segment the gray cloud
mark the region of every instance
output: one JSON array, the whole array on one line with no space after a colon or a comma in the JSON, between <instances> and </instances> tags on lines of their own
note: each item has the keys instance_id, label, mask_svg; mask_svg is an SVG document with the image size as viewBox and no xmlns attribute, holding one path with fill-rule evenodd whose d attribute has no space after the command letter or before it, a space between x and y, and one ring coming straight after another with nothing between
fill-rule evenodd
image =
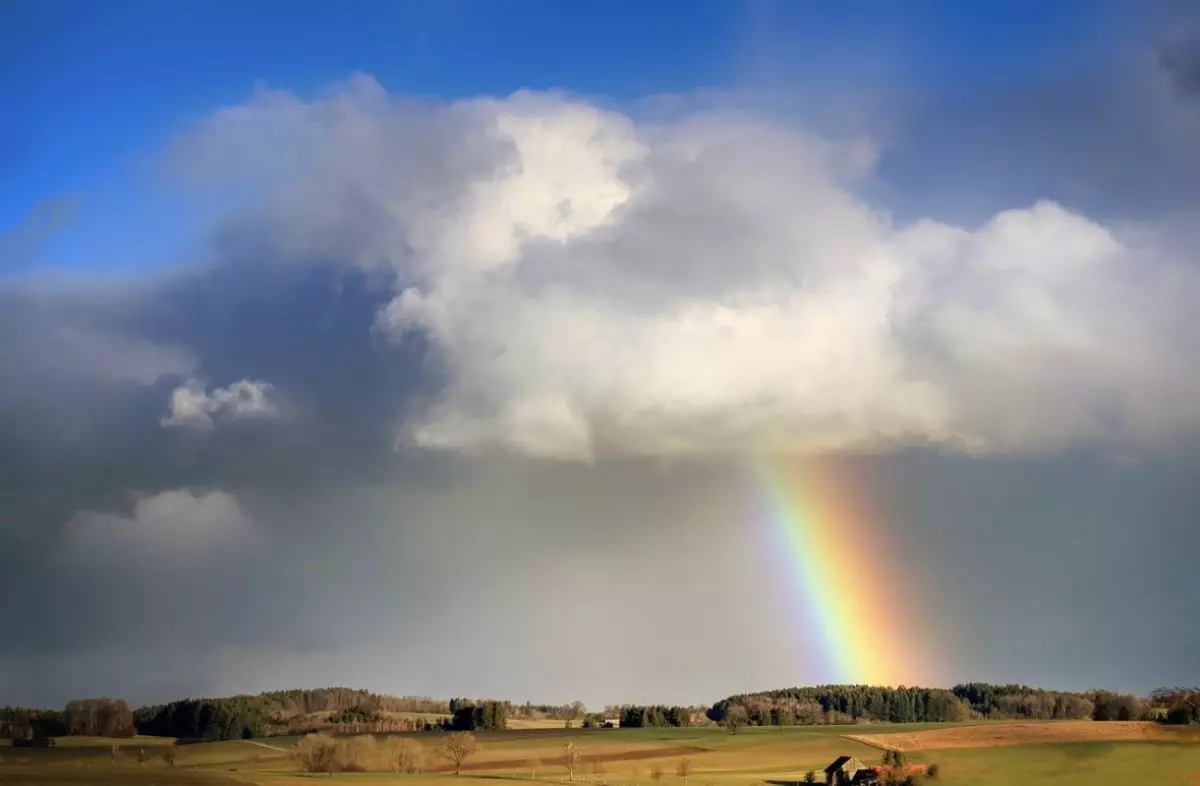
<instances>
[{"instance_id":1,"label":"gray cloud","mask_svg":"<svg viewBox=\"0 0 1200 786\"><path fill-rule=\"evenodd\" d=\"M76 563L130 562L137 564L152 560L170 564L180 560L190 561L219 555L227 549L248 547L254 539L253 525L232 495L220 490L197 492L186 489L177 489L137 498L129 515L81 510L67 522L63 534L66 560Z\"/></svg>"},{"instance_id":2,"label":"gray cloud","mask_svg":"<svg viewBox=\"0 0 1200 786\"><path fill-rule=\"evenodd\" d=\"M725 99L650 118L551 93L435 104L394 97L362 75L311 100L271 91L219 112L173 143L168 166L202 197L228 207L202 265L133 279L10 279L0 284L0 590L12 633L0 645L0 700L46 705L101 692L144 701L335 682L408 693L589 701L710 701L728 692L831 679L828 659L804 634L820 622L793 589L795 571L766 492L744 464L751 452L828 451L912 594L911 607L891 610L914 631L912 681L943 684L973 678L1140 690L1189 679L1196 633L1171 627L1200 588L1186 556L1196 550L1195 438L1200 372L1187 338L1196 305L1194 146L1185 109L1131 72L1110 91L1070 89L908 106L878 134L867 125L844 134ZM162 428L162 418L217 425L240 405L239 380L287 417L239 420L236 428ZM1177 646L1145 648L1174 630Z\"/></svg>"}]
</instances>

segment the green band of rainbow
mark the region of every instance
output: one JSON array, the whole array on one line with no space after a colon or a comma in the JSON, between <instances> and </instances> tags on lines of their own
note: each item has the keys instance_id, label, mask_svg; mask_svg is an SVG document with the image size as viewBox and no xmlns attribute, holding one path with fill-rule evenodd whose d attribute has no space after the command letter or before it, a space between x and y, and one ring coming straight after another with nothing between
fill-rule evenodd
<instances>
[{"instance_id":1,"label":"green band of rainbow","mask_svg":"<svg viewBox=\"0 0 1200 786\"><path fill-rule=\"evenodd\" d=\"M856 506L831 472L812 462L760 462L756 471L770 498L772 523L785 543L799 598L805 605L817 629L801 635L802 645L816 644L828 662L829 671L816 680L814 675L805 675L807 681L828 681L846 684L898 685L912 675L909 638L904 636L904 626L899 617L899 590L888 585L896 576L880 558L880 538L869 530L870 519Z\"/></svg>"}]
</instances>

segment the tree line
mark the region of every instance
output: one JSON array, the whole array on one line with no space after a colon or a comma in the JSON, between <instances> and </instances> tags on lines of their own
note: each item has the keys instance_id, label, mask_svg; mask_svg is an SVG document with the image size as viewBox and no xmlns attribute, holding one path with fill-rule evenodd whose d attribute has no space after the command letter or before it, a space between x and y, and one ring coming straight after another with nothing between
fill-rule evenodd
<instances>
[{"instance_id":1,"label":"tree line","mask_svg":"<svg viewBox=\"0 0 1200 786\"><path fill-rule=\"evenodd\" d=\"M68 728L63 711L23 707L8 706L0 708L0 739L16 740L64 736L68 734Z\"/></svg>"},{"instance_id":2,"label":"tree line","mask_svg":"<svg viewBox=\"0 0 1200 786\"><path fill-rule=\"evenodd\" d=\"M975 682L944 689L842 685L790 688L731 696L706 708L659 705L608 706L603 713L588 713L581 701L563 705L514 704L506 701L455 698L450 700L388 696L347 688L283 691L223 698L187 699L131 710L123 700L103 698L74 700L60 710L0 706L0 739L30 740L72 735L128 737L136 733L198 740L244 739L272 734L303 733L330 727L337 733L439 731L464 732L505 729L509 719L535 713L590 727L603 726L615 715L623 727L680 727L716 722L736 731L741 725L782 726L867 722L942 722L984 718L1034 720L1066 719L1123 720L1153 719L1175 724L1200 723L1200 688L1163 688L1145 698L1107 691L1070 692L1045 690L1017 684L1003 685ZM387 713L424 713L423 717L387 717Z\"/></svg>"},{"instance_id":3,"label":"tree line","mask_svg":"<svg viewBox=\"0 0 1200 786\"><path fill-rule=\"evenodd\" d=\"M188 699L171 702L167 704L141 708L135 713L134 720L139 733L157 736L175 737L187 740L210 741L253 738L264 734L271 719L270 710L259 696L237 696L223 699Z\"/></svg>"},{"instance_id":4,"label":"tree line","mask_svg":"<svg viewBox=\"0 0 1200 786\"><path fill-rule=\"evenodd\" d=\"M423 697L400 697L341 687L316 689L276 691L222 698L186 699L140 709L136 713L136 726L143 733L199 740L247 739L273 733L307 732L322 721L337 726L339 731L369 725L380 731L422 731L432 726L421 719L384 719L384 713L410 713L449 714L450 702Z\"/></svg>"},{"instance_id":5,"label":"tree line","mask_svg":"<svg viewBox=\"0 0 1200 786\"><path fill-rule=\"evenodd\" d=\"M280 715L287 716L329 712L339 712L352 707L361 707L380 713L414 713L448 715L452 712L450 702L426 697L404 697L373 693L365 690L340 687L266 692L256 695Z\"/></svg>"},{"instance_id":6,"label":"tree line","mask_svg":"<svg viewBox=\"0 0 1200 786\"><path fill-rule=\"evenodd\" d=\"M119 738L133 737L137 732L132 711L124 700L103 698L94 698L69 701L62 711L16 707L0 707L0 739L25 740L47 739L62 736L97 736Z\"/></svg>"},{"instance_id":7,"label":"tree line","mask_svg":"<svg viewBox=\"0 0 1200 786\"><path fill-rule=\"evenodd\" d=\"M1075 692L1045 690L1017 684L1001 685L977 682L957 685L950 689L856 685L832 685L790 688L731 696L713 705L708 714L712 721L729 725L781 726L867 722L913 723L920 722L949 722L983 718L994 719L1046 720L1059 719L1134 720L1145 718L1150 704L1133 695L1101 691Z\"/></svg>"},{"instance_id":8,"label":"tree line","mask_svg":"<svg viewBox=\"0 0 1200 786\"><path fill-rule=\"evenodd\" d=\"M530 718L539 717L573 722L582 719L586 713L586 708L583 702L575 701L567 704L537 704L529 702L518 704L513 703L508 705L508 713L510 717Z\"/></svg>"},{"instance_id":9,"label":"tree line","mask_svg":"<svg viewBox=\"0 0 1200 786\"><path fill-rule=\"evenodd\" d=\"M648 706L626 705L619 708L620 727L687 727L693 725L693 711L691 707L655 705Z\"/></svg>"}]
</instances>

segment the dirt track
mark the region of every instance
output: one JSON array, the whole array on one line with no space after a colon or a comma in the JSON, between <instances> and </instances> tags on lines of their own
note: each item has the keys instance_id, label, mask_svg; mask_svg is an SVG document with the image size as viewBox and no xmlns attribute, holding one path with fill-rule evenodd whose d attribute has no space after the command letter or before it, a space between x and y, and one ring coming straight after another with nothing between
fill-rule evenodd
<instances>
[{"instance_id":1,"label":"dirt track","mask_svg":"<svg viewBox=\"0 0 1200 786\"><path fill-rule=\"evenodd\" d=\"M1112 722L1070 721L1038 723L994 723L907 733L862 735L845 735L846 738L882 749L896 749L907 751L1004 746L1038 743L1081 741L1154 740L1179 740L1179 735L1166 732L1157 724L1150 722Z\"/></svg>"}]
</instances>

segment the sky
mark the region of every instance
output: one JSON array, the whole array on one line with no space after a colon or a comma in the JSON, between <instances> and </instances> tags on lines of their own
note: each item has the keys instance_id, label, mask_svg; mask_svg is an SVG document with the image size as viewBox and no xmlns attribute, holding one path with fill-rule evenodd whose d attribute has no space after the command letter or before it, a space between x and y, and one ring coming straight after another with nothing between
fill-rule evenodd
<instances>
[{"instance_id":1,"label":"sky","mask_svg":"<svg viewBox=\"0 0 1200 786\"><path fill-rule=\"evenodd\" d=\"M96 694L147 704L182 697L340 684L399 694L543 701L710 703L734 692L845 680L946 686L969 680L1138 691L1197 681L1200 629L1188 623L1200 585L1200 361L1191 344L1200 301L1200 14L1176 2L593 2L109 3L14 1L0 7L0 241L0 596L8 626L0 644L0 704L52 706ZM833 478L832 501L806 498L814 476ZM814 589L812 564L843 564ZM830 631L857 629L858 653Z\"/></svg>"}]
</instances>

